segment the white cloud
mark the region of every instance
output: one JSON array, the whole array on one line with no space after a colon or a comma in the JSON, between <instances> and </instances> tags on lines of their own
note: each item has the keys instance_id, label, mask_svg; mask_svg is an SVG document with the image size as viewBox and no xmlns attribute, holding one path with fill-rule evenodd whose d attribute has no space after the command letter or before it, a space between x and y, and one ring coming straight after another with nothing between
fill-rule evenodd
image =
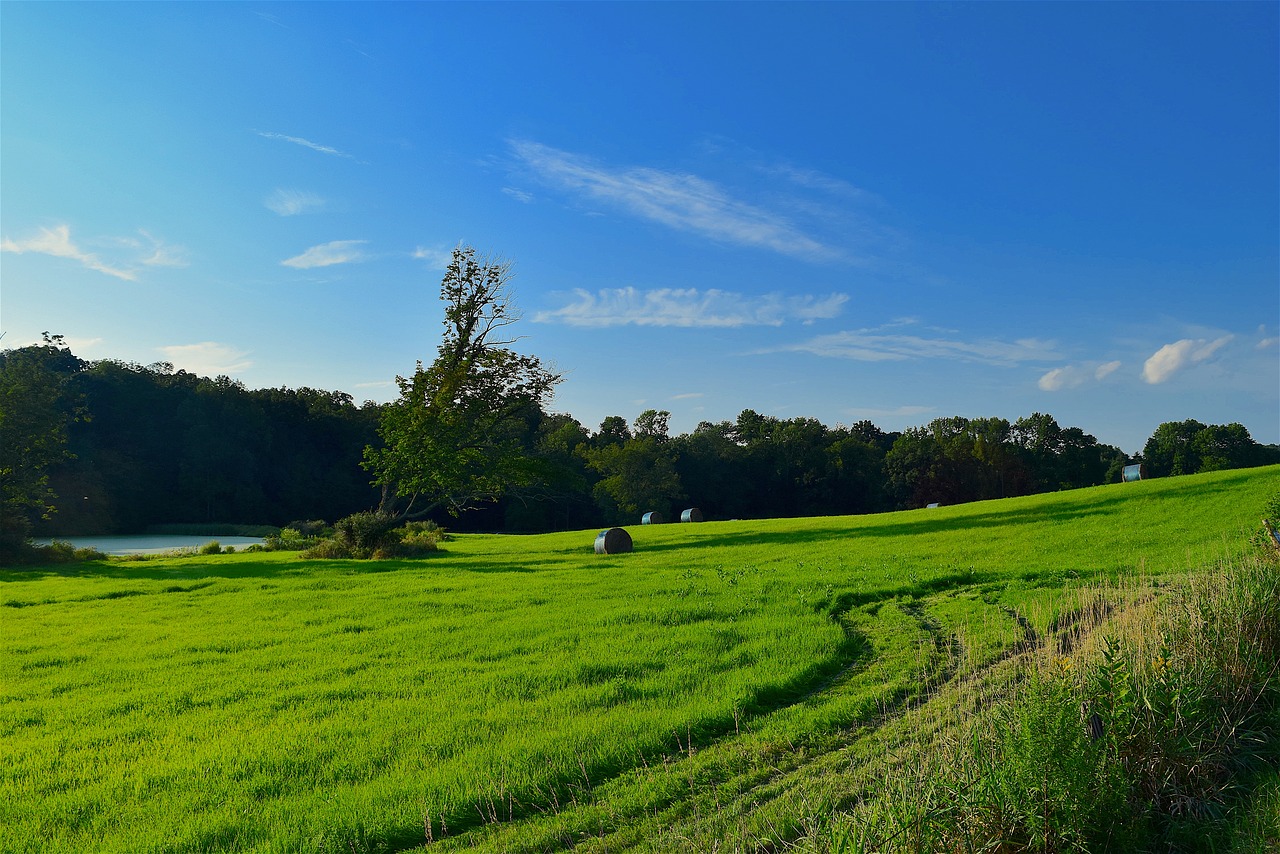
<instances>
[{"instance_id":1,"label":"white cloud","mask_svg":"<svg viewBox=\"0 0 1280 854\"><path fill-rule=\"evenodd\" d=\"M533 319L538 322L590 327L608 327L620 325L694 327L778 326L790 320L809 321L836 316L849 298L844 294L792 296L775 293L753 296L713 289L706 290L661 288L646 291L628 287L617 289L603 289L595 293L580 289L573 291L575 300L562 308L537 313Z\"/></svg>"},{"instance_id":2,"label":"white cloud","mask_svg":"<svg viewBox=\"0 0 1280 854\"><path fill-rule=\"evenodd\" d=\"M527 204L531 203L534 199L533 195L526 191L517 188L509 187L504 187L501 191L505 194L522 203Z\"/></svg>"},{"instance_id":3,"label":"white cloud","mask_svg":"<svg viewBox=\"0 0 1280 854\"><path fill-rule=\"evenodd\" d=\"M1006 366L1027 362L1051 360L1057 357L1052 343L1033 339L1019 339L1011 342L992 339L969 341L901 334L887 334L883 330L867 329L819 336L804 342L779 349L795 352L807 352L819 356L867 361L900 361L922 359L936 359Z\"/></svg>"},{"instance_id":4,"label":"white cloud","mask_svg":"<svg viewBox=\"0 0 1280 854\"><path fill-rule=\"evenodd\" d=\"M677 230L693 232L725 242L764 248L790 256L828 259L841 258L843 253L806 235L784 217L731 196L712 182L694 175L668 172L646 167L612 168L600 165L586 157L558 150L535 142L516 140L509 142L516 156L548 183L597 201L608 203L630 214L661 223Z\"/></svg>"},{"instance_id":5,"label":"white cloud","mask_svg":"<svg viewBox=\"0 0 1280 854\"><path fill-rule=\"evenodd\" d=\"M228 345L214 342L203 342L195 344L162 346L158 348L175 367L202 376L229 375L243 371L250 367L254 362L245 358L249 353L234 348Z\"/></svg>"},{"instance_id":6,"label":"white cloud","mask_svg":"<svg viewBox=\"0 0 1280 854\"><path fill-rule=\"evenodd\" d=\"M62 224L49 228L40 228L36 235L17 241L5 237L0 243L0 251L11 252L18 254L29 252L76 260L86 268L128 281L135 281L137 276L135 271L107 264L94 253L83 251L71 241L69 225Z\"/></svg>"},{"instance_id":7,"label":"white cloud","mask_svg":"<svg viewBox=\"0 0 1280 854\"><path fill-rule=\"evenodd\" d=\"M1092 381L1101 381L1116 371L1121 365L1121 361L1110 361L1093 367L1070 365L1052 369L1040 377L1038 385L1041 390L1048 391L1057 391L1068 388L1076 388Z\"/></svg>"},{"instance_id":8,"label":"white cloud","mask_svg":"<svg viewBox=\"0 0 1280 854\"><path fill-rule=\"evenodd\" d=\"M285 141L311 149L324 154L350 159L354 159L353 156L330 146L322 145L300 137L296 137L273 132L258 132L259 136L269 139Z\"/></svg>"},{"instance_id":9,"label":"white cloud","mask_svg":"<svg viewBox=\"0 0 1280 854\"><path fill-rule=\"evenodd\" d=\"M417 247L412 254L413 258L425 261L430 269L445 271L452 259L452 250L435 249L423 247Z\"/></svg>"},{"instance_id":10,"label":"white cloud","mask_svg":"<svg viewBox=\"0 0 1280 854\"><path fill-rule=\"evenodd\" d=\"M1095 379L1101 381L1113 373L1121 367L1122 361L1117 360L1104 363L1096 368L1094 373Z\"/></svg>"},{"instance_id":11,"label":"white cloud","mask_svg":"<svg viewBox=\"0 0 1280 854\"><path fill-rule=\"evenodd\" d=\"M300 190L280 188L276 190L262 202L266 207L281 216L291 216L319 211L325 207L325 199L314 193Z\"/></svg>"},{"instance_id":12,"label":"white cloud","mask_svg":"<svg viewBox=\"0 0 1280 854\"><path fill-rule=\"evenodd\" d=\"M281 262L282 265L300 269L308 269L362 261L366 258L361 247L369 241L361 240L340 240L311 247L300 254Z\"/></svg>"},{"instance_id":13,"label":"white cloud","mask_svg":"<svg viewBox=\"0 0 1280 854\"><path fill-rule=\"evenodd\" d=\"M1263 338L1258 341L1256 348L1260 350L1267 349L1277 346L1280 342L1280 338L1276 337L1271 337L1267 338Z\"/></svg>"},{"instance_id":14,"label":"white cloud","mask_svg":"<svg viewBox=\"0 0 1280 854\"><path fill-rule=\"evenodd\" d=\"M674 395L669 399L674 401L677 400L683 400L696 399L705 397L705 393L685 393Z\"/></svg>"},{"instance_id":15,"label":"white cloud","mask_svg":"<svg viewBox=\"0 0 1280 854\"><path fill-rule=\"evenodd\" d=\"M1039 388L1046 391L1057 391L1067 387L1075 387L1084 381L1077 369L1069 366L1053 369L1041 376L1038 382Z\"/></svg>"},{"instance_id":16,"label":"white cloud","mask_svg":"<svg viewBox=\"0 0 1280 854\"><path fill-rule=\"evenodd\" d=\"M1226 335L1212 341L1204 339L1183 339L1163 346L1147 359L1143 367L1142 377L1148 384L1159 384L1165 382L1189 365L1207 360L1233 339L1234 335Z\"/></svg>"}]
</instances>

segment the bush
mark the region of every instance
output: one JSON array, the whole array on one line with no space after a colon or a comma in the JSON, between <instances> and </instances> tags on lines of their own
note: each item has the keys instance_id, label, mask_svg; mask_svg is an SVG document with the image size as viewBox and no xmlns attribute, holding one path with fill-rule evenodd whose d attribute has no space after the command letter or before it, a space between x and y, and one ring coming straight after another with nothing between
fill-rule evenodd
<instances>
[{"instance_id":1,"label":"bush","mask_svg":"<svg viewBox=\"0 0 1280 854\"><path fill-rule=\"evenodd\" d=\"M323 541L324 537L318 534L305 534L300 530L291 526L287 526L275 535L266 537L264 541L266 550L277 551L284 550L299 551L311 548Z\"/></svg>"},{"instance_id":2,"label":"bush","mask_svg":"<svg viewBox=\"0 0 1280 854\"><path fill-rule=\"evenodd\" d=\"M219 542L213 539L199 548L198 553L202 555L216 555L222 553L222 550Z\"/></svg>"},{"instance_id":3,"label":"bush","mask_svg":"<svg viewBox=\"0 0 1280 854\"><path fill-rule=\"evenodd\" d=\"M90 548L75 548L68 542L56 540L46 546L26 544L20 558L16 563L37 564L54 564L77 563L108 559L108 555L96 549Z\"/></svg>"},{"instance_id":4,"label":"bush","mask_svg":"<svg viewBox=\"0 0 1280 854\"><path fill-rule=\"evenodd\" d=\"M374 512L363 512L347 517L335 523L333 537L311 543L301 556L308 559L389 559L401 557L417 557L437 551L439 542L447 538L445 529L434 522L412 522L396 528L398 519L392 515Z\"/></svg>"},{"instance_id":5,"label":"bush","mask_svg":"<svg viewBox=\"0 0 1280 854\"><path fill-rule=\"evenodd\" d=\"M282 537L288 531L294 531L299 538L318 539L324 537L330 530L326 522L322 520L295 520L288 523L281 532Z\"/></svg>"}]
</instances>

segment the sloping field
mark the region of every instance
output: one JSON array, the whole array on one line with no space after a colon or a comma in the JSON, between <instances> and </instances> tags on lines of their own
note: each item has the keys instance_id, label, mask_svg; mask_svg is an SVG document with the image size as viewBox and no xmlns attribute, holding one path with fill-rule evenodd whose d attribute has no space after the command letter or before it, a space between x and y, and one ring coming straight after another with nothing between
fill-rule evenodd
<instances>
[{"instance_id":1,"label":"sloping field","mask_svg":"<svg viewBox=\"0 0 1280 854\"><path fill-rule=\"evenodd\" d=\"M263 851L399 851L421 846L515 851L556 849L771 850L803 833L805 817L829 803L831 779L870 791L885 772L897 728L926 725L910 715L938 685L1006 658L1074 615L1079 589L1120 578L1175 579L1242 549L1267 499L1280 490L1280 468L1272 467L876 516L633 527L634 554L594 556L594 531L540 536L461 536L431 559L394 562L301 561L286 552L103 563L67 570L0 571L0 850L134 852Z\"/></svg>"}]
</instances>

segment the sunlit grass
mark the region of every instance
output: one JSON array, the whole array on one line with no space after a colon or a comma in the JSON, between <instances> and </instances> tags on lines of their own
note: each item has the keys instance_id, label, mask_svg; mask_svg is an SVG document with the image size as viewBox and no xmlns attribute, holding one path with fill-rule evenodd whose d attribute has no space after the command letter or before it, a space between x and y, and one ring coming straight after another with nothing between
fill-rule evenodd
<instances>
[{"instance_id":1,"label":"sunlit grass","mask_svg":"<svg viewBox=\"0 0 1280 854\"><path fill-rule=\"evenodd\" d=\"M1278 487L1280 471L1273 467L879 516L633 527L634 554L594 556L594 531L526 537L461 535L435 556L411 562L300 561L288 553L254 553L0 573L0 826L0 849L16 851L388 851L444 839L539 851L592 837L681 848L672 828L689 819L690 835L796 838L796 789L786 775L816 774L813 757L851 745L851 734L878 727L949 678L997 662L1032 632L1044 633L1070 607L1062 592L1123 576L1174 577L1238 546L1256 525L1256 510Z\"/></svg>"}]
</instances>

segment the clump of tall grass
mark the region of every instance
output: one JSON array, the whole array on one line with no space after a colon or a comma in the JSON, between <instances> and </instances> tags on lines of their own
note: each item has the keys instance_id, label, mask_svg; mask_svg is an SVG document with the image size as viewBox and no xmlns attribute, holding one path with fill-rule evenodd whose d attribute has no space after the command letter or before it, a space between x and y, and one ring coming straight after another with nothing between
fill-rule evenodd
<instances>
[{"instance_id":1,"label":"clump of tall grass","mask_svg":"<svg viewBox=\"0 0 1280 854\"><path fill-rule=\"evenodd\" d=\"M1250 784L1276 776L1280 760L1280 735L1274 729L1280 705L1280 558L1260 551L1195 574L1153 598L1129 595L1132 604L1066 655L1048 644L1015 682L975 716L957 720L944 746L886 795L833 819L823 849L834 851L976 851L1225 850L1233 838L1280 844L1280 829L1237 828L1236 807L1249 817Z\"/></svg>"}]
</instances>

